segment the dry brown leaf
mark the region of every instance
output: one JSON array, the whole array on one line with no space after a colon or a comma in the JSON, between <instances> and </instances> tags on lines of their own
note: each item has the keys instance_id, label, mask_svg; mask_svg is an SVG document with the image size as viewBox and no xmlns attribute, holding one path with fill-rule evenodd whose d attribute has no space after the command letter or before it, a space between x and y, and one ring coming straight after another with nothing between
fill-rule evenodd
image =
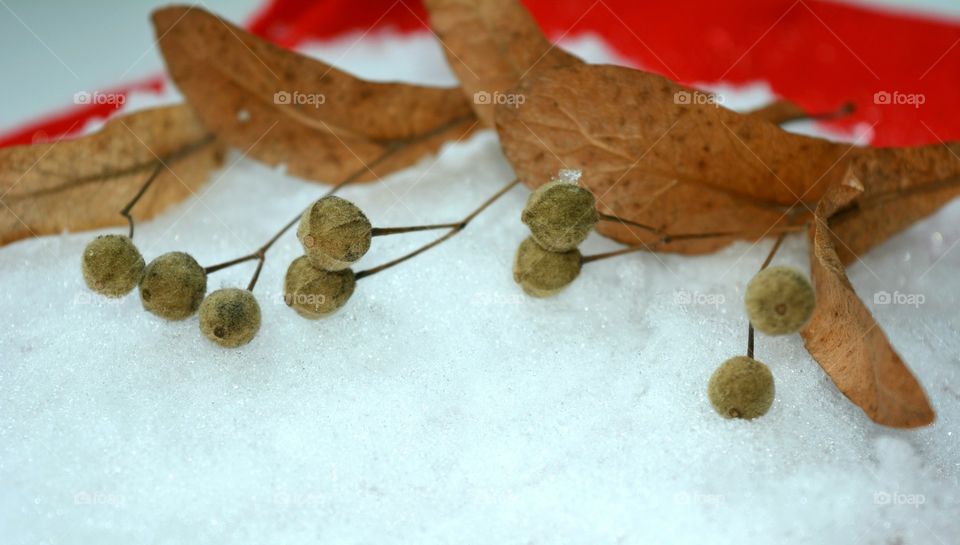
<instances>
[{"instance_id":1,"label":"dry brown leaf","mask_svg":"<svg viewBox=\"0 0 960 545\"><path fill-rule=\"evenodd\" d=\"M503 149L520 178L533 188L547 181L561 168L583 169L583 183L595 193L602 212L618 215L675 234L736 232L746 239L793 228L807 221L815 204L831 181L837 177L852 147L785 132L776 125L722 108L708 95L675 84L659 76L623 67L600 65L576 65L537 71L515 89L527 99L521 107L498 106L496 122ZM617 224L603 224L601 232L626 243L651 242L657 237ZM729 238L679 242L661 247L671 251L696 252L711 251L729 242Z\"/></svg>"},{"instance_id":2,"label":"dry brown leaf","mask_svg":"<svg viewBox=\"0 0 960 545\"><path fill-rule=\"evenodd\" d=\"M545 37L527 10L514 0L424 0L430 15L430 25L440 40L450 66L459 79L461 87L473 105L478 117L488 126L493 126L495 94L508 91L527 75L541 68L582 63L579 59L554 46Z\"/></svg>"},{"instance_id":3,"label":"dry brown leaf","mask_svg":"<svg viewBox=\"0 0 960 545\"><path fill-rule=\"evenodd\" d=\"M574 65L542 70L524 80L515 90L527 99L520 107L498 106L496 120L502 146L519 177L532 188L546 182L562 168L582 169L584 184L596 194L601 211L653 226L672 234L713 233L741 233L737 238L750 239L796 228L810 219L815 204L851 164L867 186L860 216L839 231L845 253L862 252L943 205L959 191L955 178L960 176L960 161L952 148L942 145L889 150L862 148L789 133L757 116L736 113L711 103L711 96L675 84L659 76L627 68L602 65ZM600 232L628 244L651 243L658 237L621 224L608 223L600 225ZM714 250L731 241L722 237L663 245L657 249L693 253ZM883 199L911 189L921 191L911 196L913 208L882 204Z\"/></svg>"},{"instance_id":4,"label":"dry brown leaf","mask_svg":"<svg viewBox=\"0 0 960 545\"><path fill-rule=\"evenodd\" d=\"M267 164L285 163L292 175L333 183L368 165L371 170L360 180L369 180L409 165L424 155L436 150L443 142L464 137L478 124L467 101L458 90L393 83L366 82L309 57L279 48L199 8L178 6L157 10L152 16L159 43L172 78L206 125L223 140ZM393 150L388 159L376 162L387 150ZM305 97L302 102L314 102L295 104L296 96Z\"/></svg>"},{"instance_id":5,"label":"dry brown leaf","mask_svg":"<svg viewBox=\"0 0 960 545\"><path fill-rule=\"evenodd\" d=\"M221 164L221 150L188 106L180 105L146 110L112 119L99 131L79 138L48 144L13 147L0 150L0 200L4 206L0 211L0 245L26 237L97 228L126 223L119 211L134 196L162 159L170 169L164 169L133 211L136 218L149 218L189 196L208 178L209 172Z\"/></svg>"},{"instance_id":6,"label":"dry brown leaf","mask_svg":"<svg viewBox=\"0 0 960 545\"><path fill-rule=\"evenodd\" d=\"M859 154L851 163L851 168L857 178L865 181L865 191L857 200L830 217L830 228L840 241L836 249L843 263L848 264L875 246L921 219L931 214L960 194L960 145L954 144L904 149L878 149Z\"/></svg>"},{"instance_id":7,"label":"dry brown leaf","mask_svg":"<svg viewBox=\"0 0 960 545\"><path fill-rule=\"evenodd\" d=\"M801 333L807 349L843 393L877 423L891 427L910 428L926 425L933 421L934 413L920 385L890 344L883 332L855 292L848 279L835 247L835 241L825 220L838 209L850 203L864 192L864 187L851 170L843 182L828 192L817 207L815 220L809 231L811 242L811 270L816 291L817 305L811 320Z\"/></svg>"}]
</instances>

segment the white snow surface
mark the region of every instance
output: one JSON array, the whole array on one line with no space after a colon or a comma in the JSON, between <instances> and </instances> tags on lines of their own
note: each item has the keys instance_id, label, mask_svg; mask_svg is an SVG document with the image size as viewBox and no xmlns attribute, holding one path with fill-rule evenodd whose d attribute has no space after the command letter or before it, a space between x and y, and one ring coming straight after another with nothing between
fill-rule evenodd
<instances>
[{"instance_id":1,"label":"white snow surface","mask_svg":"<svg viewBox=\"0 0 960 545\"><path fill-rule=\"evenodd\" d=\"M757 337L757 356L772 368L778 393L770 413L752 422L720 419L706 400L707 378L724 359L744 353L747 325L740 299L772 243L739 244L705 257L636 254L587 265L574 285L546 301L526 297L510 277L513 251L528 233L519 218L528 190L516 187L446 244L385 273L363 279L345 309L322 321L305 321L284 305L280 293L285 266L302 252L292 233L271 250L257 290L264 326L251 344L235 350L223 350L201 337L196 318L170 324L142 310L136 292L121 300L102 299L86 290L78 268L82 249L97 233L75 233L23 241L0 249L0 541L11 544L246 543L588 544L745 543L952 544L960 533L960 432L960 339L957 328L960 204L956 202L870 253L849 269L852 282L925 387L939 418L928 428L905 432L876 426L843 396L805 351L799 336ZM248 253L325 189L234 153L196 196L139 225L135 240L148 260L170 250L188 251L206 265ZM492 132L484 131L375 184L346 188L341 195L356 202L379 227L458 220L513 177ZM426 38L368 39L327 45L313 52L363 76L387 78L414 72L418 81L451 81L438 49ZM376 265L437 236L425 233L378 238L357 269ZM775 261L808 271L806 240L798 235L788 239ZM210 275L208 290L245 285L254 267L248 264ZM581 248L587 254L618 249L619 244L594 235ZM582 36L566 45L596 54L597 39Z\"/></svg>"}]
</instances>

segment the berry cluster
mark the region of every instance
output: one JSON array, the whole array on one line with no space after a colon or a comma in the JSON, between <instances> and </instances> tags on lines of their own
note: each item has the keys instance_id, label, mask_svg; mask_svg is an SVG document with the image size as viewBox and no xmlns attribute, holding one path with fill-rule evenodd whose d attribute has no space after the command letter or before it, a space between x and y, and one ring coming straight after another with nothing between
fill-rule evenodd
<instances>
[{"instance_id":1,"label":"berry cluster","mask_svg":"<svg viewBox=\"0 0 960 545\"><path fill-rule=\"evenodd\" d=\"M351 202L331 194L317 201L305 211L300 220L297 233L305 254L292 261L286 273L284 285L284 301L300 315L309 319L317 319L331 314L343 306L350 298L355 288L356 276L350 267L369 251L373 235L373 227L363 212Z\"/></svg>"},{"instance_id":2,"label":"berry cluster","mask_svg":"<svg viewBox=\"0 0 960 545\"><path fill-rule=\"evenodd\" d=\"M775 392L773 375L767 366L752 358L752 329L771 335L782 335L798 332L811 317L815 306L814 290L806 278L797 270L787 267L772 267L761 270L748 284L744 300L746 311L751 324L751 338L748 356L739 356L728 359L713 373L708 385L708 396L715 410L724 417L752 419L761 416L767 412L772 404Z\"/></svg>"},{"instance_id":3,"label":"berry cluster","mask_svg":"<svg viewBox=\"0 0 960 545\"><path fill-rule=\"evenodd\" d=\"M513 269L514 279L529 296L546 297L557 293L576 279L580 272L584 258L577 248L587 237L600 219L593 194L574 180L562 177L540 187L531 194L521 215L521 220L529 227L531 235L520 244L515 257Z\"/></svg>"},{"instance_id":4,"label":"berry cluster","mask_svg":"<svg viewBox=\"0 0 960 545\"><path fill-rule=\"evenodd\" d=\"M161 255L146 265L140 252L129 236L119 235L101 235L88 244L82 256L82 271L87 286L95 292L110 297L122 297L138 286L142 305L148 311L167 320L183 320L200 311L200 331L210 340L222 346L235 347L248 343L260 328L260 308L251 291L232 288L222 289L207 295L207 272L191 255L181 252L172 252Z\"/></svg>"}]
</instances>

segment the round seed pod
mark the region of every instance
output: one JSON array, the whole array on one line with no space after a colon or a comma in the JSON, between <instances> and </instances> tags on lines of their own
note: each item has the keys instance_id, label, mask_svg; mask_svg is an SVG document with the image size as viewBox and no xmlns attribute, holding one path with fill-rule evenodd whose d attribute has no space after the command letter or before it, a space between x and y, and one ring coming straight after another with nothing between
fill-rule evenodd
<instances>
[{"instance_id":1,"label":"round seed pod","mask_svg":"<svg viewBox=\"0 0 960 545\"><path fill-rule=\"evenodd\" d=\"M292 261L285 276L284 297L285 303L302 316L309 319L317 319L331 314L346 304L355 289L355 277L352 270L329 271L315 267L305 255Z\"/></svg>"},{"instance_id":2,"label":"round seed pod","mask_svg":"<svg viewBox=\"0 0 960 545\"><path fill-rule=\"evenodd\" d=\"M520 245L516 253L513 270L514 279L523 289L527 294L536 297L546 297L556 294L572 282L580 273L582 256L579 251L575 249L567 252L552 252L542 249L532 237L528 237Z\"/></svg>"},{"instance_id":3,"label":"round seed pod","mask_svg":"<svg viewBox=\"0 0 960 545\"><path fill-rule=\"evenodd\" d=\"M805 277L797 270L787 267L778 266L765 269L757 274L748 284L745 295L746 311L750 321L757 330L770 335L781 335L799 331L811 317L815 306L815 296L813 288Z\"/></svg>"},{"instance_id":4,"label":"round seed pod","mask_svg":"<svg viewBox=\"0 0 960 545\"><path fill-rule=\"evenodd\" d=\"M87 286L97 293L110 297L120 297L127 294L137 286L145 266L145 262L139 251L130 238L124 235L100 235L87 245L82 256L82 273Z\"/></svg>"},{"instance_id":5,"label":"round seed pod","mask_svg":"<svg viewBox=\"0 0 960 545\"><path fill-rule=\"evenodd\" d=\"M235 288L224 288L216 291L208 295L201 304L199 310L199 324L201 332L210 340L221 346L231 348L246 344L255 336L261 326L261 311L256 299L249 290Z\"/></svg>"},{"instance_id":6,"label":"round seed pod","mask_svg":"<svg viewBox=\"0 0 960 545\"><path fill-rule=\"evenodd\" d=\"M171 252L162 255L150 262L144 270L139 286L141 301L144 308L154 314L169 320L179 320L187 318L197 311L206 291L206 273L193 257L183 252Z\"/></svg>"},{"instance_id":7,"label":"round seed pod","mask_svg":"<svg viewBox=\"0 0 960 545\"><path fill-rule=\"evenodd\" d=\"M532 236L544 249L555 252L566 252L574 249L585 240L598 221L594 195L589 190L576 184L558 180L546 184L540 187L531 194L520 218L530 229Z\"/></svg>"},{"instance_id":8,"label":"round seed pod","mask_svg":"<svg viewBox=\"0 0 960 545\"><path fill-rule=\"evenodd\" d=\"M764 415L772 404L775 392L773 376L767 366L760 362L745 356L739 356L728 359L714 372L709 381L708 390L709 399L715 410L723 417L751 419Z\"/></svg>"},{"instance_id":9,"label":"round seed pod","mask_svg":"<svg viewBox=\"0 0 960 545\"><path fill-rule=\"evenodd\" d=\"M329 271L342 270L348 268L368 251L371 244L372 234L372 225L360 209L351 202L336 196L327 196L315 202L303 215L299 224L297 233L306 255L314 266Z\"/></svg>"}]
</instances>

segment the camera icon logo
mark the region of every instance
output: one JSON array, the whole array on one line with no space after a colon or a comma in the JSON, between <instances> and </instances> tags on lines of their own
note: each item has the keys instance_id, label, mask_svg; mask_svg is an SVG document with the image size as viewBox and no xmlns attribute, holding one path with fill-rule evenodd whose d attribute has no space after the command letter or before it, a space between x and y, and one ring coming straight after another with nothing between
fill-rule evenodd
<instances>
[{"instance_id":1,"label":"camera icon logo","mask_svg":"<svg viewBox=\"0 0 960 545\"><path fill-rule=\"evenodd\" d=\"M886 305L891 303L892 299L891 294L885 291L881 291L874 294L874 303L880 305Z\"/></svg>"},{"instance_id":2,"label":"camera icon logo","mask_svg":"<svg viewBox=\"0 0 960 545\"><path fill-rule=\"evenodd\" d=\"M475 104L482 105L492 104L492 97L490 92L484 91L478 91L474 93L474 100Z\"/></svg>"},{"instance_id":3,"label":"camera icon logo","mask_svg":"<svg viewBox=\"0 0 960 545\"><path fill-rule=\"evenodd\" d=\"M886 91L879 91L874 94L874 103L878 105L887 105L891 104L892 100L892 94Z\"/></svg>"},{"instance_id":4,"label":"camera icon logo","mask_svg":"<svg viewBox=\"0 0 960 545\"><path fill-rule=\"evenodd\" d=\"M275 93L273 98L274 104L283 105L287 105L291 104L291 94L287 91L279 91Z\"/></svg>"},{"instance_id":5,"label":"camera icon logo","mask_svg":"<svg viewBox=\"0 0 960 545\"><path fill-rule=\"evenodd\" d=\"M890 493L883 491L879 491L874 493L874 503L878 505L887 505L891 503L892 497Z\"/></svg>"},{"instance_id":6,"label":"camera icon logo","mask_svg":"<svg viewBox=\"0 0 960 545\"><path fill-rule=\"evenodd\" d=\"M78 105L87 105L92 103L92 94L86 91L81 91L73 94L73 102Z\"/></svg>"},{"instance_id":7,"label":"camera icon logo","mask_svg":"<svg viewBox=\"0 0 960 545\"><path fill-rule=\"evenodd\" d=\"M674 93L674 103L680 105L688 105L692 104L692 95L689 91L681 90Z\"/></svg>"}]
</instances>

